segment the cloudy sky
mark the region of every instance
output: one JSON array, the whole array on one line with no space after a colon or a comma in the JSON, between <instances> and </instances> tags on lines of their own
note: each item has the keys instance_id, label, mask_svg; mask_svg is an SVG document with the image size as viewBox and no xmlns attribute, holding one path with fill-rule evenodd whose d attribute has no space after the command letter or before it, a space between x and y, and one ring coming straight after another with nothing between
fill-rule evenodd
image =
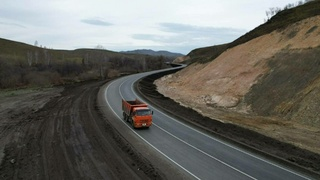
<instances>
[{"instance_id":1,"label":"cloudy sky","mask_svg":"<svg viewBox=\"0 0 320 180\"><path fill-rule=\"evenodd\" d=\"M140 49L167 50L186 54L196 48L220 44L230 42L263 23L266 18L266 11L273 7L283 7L288 4L297 2L293 0L192 0L163 0L159 1L153 0L81 0L1 0L0 13L0 38L12 40L34 45L36 40L40 45L55 49L66 49L71 50L79 48L94 48L98 45L102 46L106 49L116 51Z\"/></svg>"}]
</instances>

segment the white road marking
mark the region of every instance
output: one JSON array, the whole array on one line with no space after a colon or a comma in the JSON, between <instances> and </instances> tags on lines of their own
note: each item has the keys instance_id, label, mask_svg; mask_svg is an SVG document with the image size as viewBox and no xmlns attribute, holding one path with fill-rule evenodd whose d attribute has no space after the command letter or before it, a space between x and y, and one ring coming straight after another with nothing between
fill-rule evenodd
<instances>
[{"instance_id":1,"label":"white road marking","mask_svg":"<svg viewBox=\"0 0 320 180\"><path fill-rule=\"evenodd\" d=\"M128 128L129 129L140 138L146 143L156 150L157 151L162 155L172 162L185 171L196 179L200 180L200 178L195 175L183 167L183 166L176 162L161 151L154 146L141 136L135 131L126 123L122 120L122 119L114 110L109 103L107 97L107 92L109 88L110 85L114 83L113 81L112 83L110 83L107 87L105 91L105 98L108 105L112 111L118 118L121 122L127 126ZM121 97L123 98L122 94L120 93L122 92L119 92ZM123 83L119 86L120 87Z\"/></svg>"},{"instance_id":2,"label":"white road marking","mask_svg":"<svg viewBox=\"0 0 320 180\"><path fill-rule=\"evenodd\" d=\"M292 171L288 169L277 164L275 164L262 158L261 158L250 153L242 150L236 147L226 143L222 141L200 131L188 125L187 125L180 121L175 119L176 118L170 117L170 116L166 114L161 111L157 111L159 112L168 118L182 125L207 137L222 144L238 151L252 157L260 160L271 165L279 168L286 171L291 173L304 179L311 179ZM133 83L132 82L131 87L132 91L137 98L138 96L141 100L142 98L138 95L137 95L132 87L133 87ZM154 109L156 109L156 108L149 104L147 105L151 107Z\"/></svg>"},{"instance_id":3,"label":"white road marking","mask_svg":"<svg viewBox=\"0 0 320 180\"><path fill-rule=\"evenodd\" d=\"M281 166L261 158L249 153L242 150L236 147L226 143L200 131L190 126L185 124L166 114L161 111L157 111L159 112L170 119L194 131L211 139L231 148L264 162L279 168L305 179L310 179L306 177ZM174 135L157 125L157 124L153 123L153 125L154 125L166 133L178 140L184 143L200 152L213 159L240 173L252 179L257 179L253 177L220 160L190 144L184 141L178 137ZM172 162L178 166L197 179L201 179L200 178L193 174L178 163L166 155L154 146L141 136L132 129L128 124L123 121L122 120L111 107L108 101L107 102L107 103L113 112L121 121L123 123L134 133L149 145L153 148ZM141 96L137 95L133 88L133 83L135 82L132 82L131 86L131 90L137 98L138 96L141 100ZM114 82L111 82L107 87L105 93L105 98L107 101L107 97L106 95L109 88ZM120 87L128 80L123 80L125 81L121 83L119 87L119 92L121 97L123 98L123 95L121 94ZM148 105L154 109L157 109L151 105Z\"/></svg>"}]
</instances>

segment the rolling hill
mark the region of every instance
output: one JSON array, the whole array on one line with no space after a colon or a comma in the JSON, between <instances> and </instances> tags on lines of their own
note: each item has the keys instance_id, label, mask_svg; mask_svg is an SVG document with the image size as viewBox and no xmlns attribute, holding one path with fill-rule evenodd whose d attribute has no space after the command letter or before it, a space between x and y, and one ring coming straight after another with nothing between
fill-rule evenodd
<instances>
[{"instance_id":1,"label":"rolling hill","mask_svg":"<svg viewBox=\"0 0 320 180\"><path fill-rule=\"evenodd\" d=\"M173 60L175 58L163 57L157 57L140 54L133 54L121 53L100 49L87 49L65 50L60 50L48 49L44 47L39 47L0 38L0 89L7 88L13 88L31 86L47 86L72 82L116 76L122 73L133 73L146 71L156 69L160 69L166 67L165 62Z\"/></svg>"}]
</instances>

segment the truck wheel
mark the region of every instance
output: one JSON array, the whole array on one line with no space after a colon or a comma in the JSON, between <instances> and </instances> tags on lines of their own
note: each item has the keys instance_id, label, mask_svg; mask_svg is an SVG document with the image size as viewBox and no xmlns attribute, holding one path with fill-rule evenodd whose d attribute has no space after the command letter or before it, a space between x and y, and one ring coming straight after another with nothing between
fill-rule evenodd
<instances>
[{"instance_id":1,"label":"truck wheel","mask_svg":"<svg viewBox=\"0 0 320 180\"><path fill-rule=\"evenodd\" d=\"M134 129L135 129L134 122L131 118L131 124Z\"/></svg>"},{"instance_id":2,"label":"truck wheel","mask_svg":"<svg viewBox=\"0 0 320 180\"><path fill-rule=\"evenodd\" d=\"M126 120L126 115L123 111L123 120Z\"/></svg>"}]
</instances>

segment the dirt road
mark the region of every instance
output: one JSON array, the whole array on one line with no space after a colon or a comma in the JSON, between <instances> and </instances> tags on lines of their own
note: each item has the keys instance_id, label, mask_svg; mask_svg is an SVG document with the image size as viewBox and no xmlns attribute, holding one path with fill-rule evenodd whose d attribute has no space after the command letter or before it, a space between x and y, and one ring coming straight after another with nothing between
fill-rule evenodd
<instances>
[{"instance_id":1,"label":"dirt road","mask_svg":"<svg viewBox=\"0 0 320 180\"><path fill-rule=\"evenodd\" d=\"M163 179L163 176L153 168L151 164L132 148L126 140L119 136L117 132L99 112L96 106L97 93L101 84L106 82L92 82L88 83L68 86L64 90L61 95L53 98L42 108L38 110L33 107L25 108L19 112L15 113L16 115L1 119L0 124L0 161L2 159L0 167L0 179ZM36 98L36 95L30 99Z\"/></svg>"}]
</instances>

